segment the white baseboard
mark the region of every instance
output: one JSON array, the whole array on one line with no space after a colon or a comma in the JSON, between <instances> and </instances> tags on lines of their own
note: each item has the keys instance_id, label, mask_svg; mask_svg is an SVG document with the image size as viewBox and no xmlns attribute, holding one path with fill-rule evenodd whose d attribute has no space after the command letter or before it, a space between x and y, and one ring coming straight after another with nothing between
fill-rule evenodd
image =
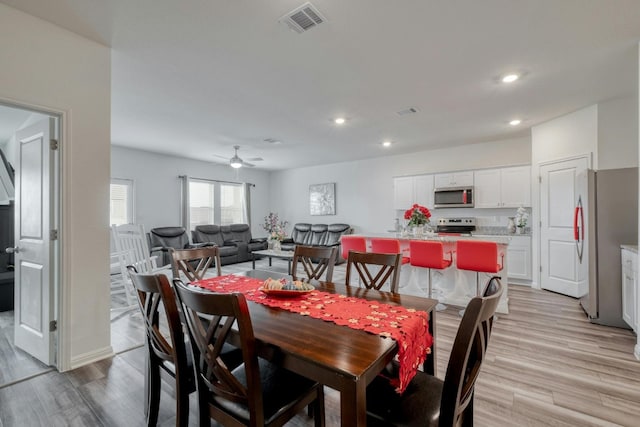
<instances>
[{"instance_id":1,"label":"white baseboard","mask_svg":"<svg viewBox=\"0 0 640 427\"><path fill-rule=\"evenodd\" d=\"M85 365L96 362L103 359L109 358L114 356L113 348L109 344L109 346L99 349L83 354L77 356L72 358L70 362L70 370L72 370Z\"/></svg>"},{"instance_id":2,"label":"white baseboard","mask_svg":"<svg viewBox=\"0 0 640 427\"><path fill-rule=\"evenodd\" d=\"M634 354L636 358L636 359L640 360L640 344L636 344L634 350Z\"/></svg>"}]
</instances>

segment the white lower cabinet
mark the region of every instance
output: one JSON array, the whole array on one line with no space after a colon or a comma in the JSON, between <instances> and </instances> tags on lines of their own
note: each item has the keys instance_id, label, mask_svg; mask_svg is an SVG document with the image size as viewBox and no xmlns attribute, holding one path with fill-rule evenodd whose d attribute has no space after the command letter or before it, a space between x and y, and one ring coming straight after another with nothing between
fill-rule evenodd
<instances>
[{"instance_id":1,"label":"white lower cabinet","mask_svg":"<svg viewBox=\"0 0 640 427\"><path fill-rule=\"evenodd\" d=\"M621 253L622 267L622 300L623 320L637 332L637 322L638 318L637 313L637 254L631 250L623 248Z\"/></svg>"},{"instance_id":2,"label":"white lower cabinet","mask_svg":"<svg viewBox=\"0 0 640 427\"><path fill-rule=\"evenodd\" d=\"M524 281L532 281L532 268L531 245L531 236L512 236L507 250L508 262L508 267L507 275L510 281L512 279Z\"/></svg>"}]
</instances>

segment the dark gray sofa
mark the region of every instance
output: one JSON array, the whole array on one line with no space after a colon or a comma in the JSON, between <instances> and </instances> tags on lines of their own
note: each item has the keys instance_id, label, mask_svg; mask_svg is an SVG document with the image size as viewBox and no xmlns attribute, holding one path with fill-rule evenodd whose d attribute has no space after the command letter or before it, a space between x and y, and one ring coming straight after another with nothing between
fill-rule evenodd
<instances>
[{"instance_id":1,"label":"dark gray sofa","mask_svg":"<svg viewBox=\"0 0 640 427\"><path fill-rule=\"evenodd\" d=\"M248 261L252 259L251 251L266 249L268 246L266 238L252 238L249 224L232 224L223 226L213 225L198 225L192 232L192 239L195 244L210 243L216 244L219 248L222 265Z\"/></svg>"},{"instance_id":2,"label":"dark gray sofa","mask_svg":"<svg viewBox=\"0 0 640 427\"><path fill-rule=\"evenodd\" d=\"M296 244L308 246L315 246L338 247L338 257L336 264L345 262L341 255L341 248L340 239L342 235L352 234L353 230L349 224L320 224L298 223L294 225L290 238L283 240L281 246L283 250L294 250Z\"/></svg>"}]
</instances>

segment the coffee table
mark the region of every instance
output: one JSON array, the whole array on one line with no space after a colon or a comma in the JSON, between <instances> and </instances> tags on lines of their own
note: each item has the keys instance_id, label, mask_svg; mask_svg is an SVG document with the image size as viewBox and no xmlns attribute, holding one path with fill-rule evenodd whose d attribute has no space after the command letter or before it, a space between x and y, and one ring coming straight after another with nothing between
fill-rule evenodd
<instances>
[{"instance_id":1,"label":"coffee table","mask_svg":"<svg viewBox=\"0 0 640 427\"><path fill-rule=\"evenodd\" d=\"M264 250L252 251L252 267L255 271L256 267L255 266L256 256L261 256L268 257L269 265L271 267L273 258L287 260L288 262L288 274L291 274L291 265L293 258L293 251L287 251L279 250L268 249Z\"/></svg>"}]
</instances>

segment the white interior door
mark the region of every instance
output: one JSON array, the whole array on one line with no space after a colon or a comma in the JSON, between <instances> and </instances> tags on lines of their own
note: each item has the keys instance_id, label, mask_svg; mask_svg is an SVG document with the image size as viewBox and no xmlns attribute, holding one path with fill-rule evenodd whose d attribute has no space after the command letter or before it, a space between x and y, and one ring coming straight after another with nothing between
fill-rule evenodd
<instances>
[{"instance_id":1,"label":"white interior door","mask_svg":"<svg viewBox=\"0 0 640 427\"><path fill-rule=\"evenodd\" d=\"M54 283L51 266L54 253L51 236L53 223L53 188L54 156L57 151L50 149L55 127L55 119L49 118L16 132L18 155L15 170L16 191L15 206L15 284L15 345L48 365L54 364L55 360L52 322L54 318Z\"/></svg>"},{"instance_id":2,"label":"white interior door","mask_svg":"<svg viewBox=\"0 0 640 427\"><path fill-rule=\"evenodd\" d=\"M582 194L582 204L586 207L588 158L584 157L557 162L540 166L540 209L541 229L540 238L541 288L575 297L580 297L588 291L588 263L580 262L574 238L574 213L578 198ZM584 252L583 257L588 258L588 254Z\"/></svg>"}]
</instances>

